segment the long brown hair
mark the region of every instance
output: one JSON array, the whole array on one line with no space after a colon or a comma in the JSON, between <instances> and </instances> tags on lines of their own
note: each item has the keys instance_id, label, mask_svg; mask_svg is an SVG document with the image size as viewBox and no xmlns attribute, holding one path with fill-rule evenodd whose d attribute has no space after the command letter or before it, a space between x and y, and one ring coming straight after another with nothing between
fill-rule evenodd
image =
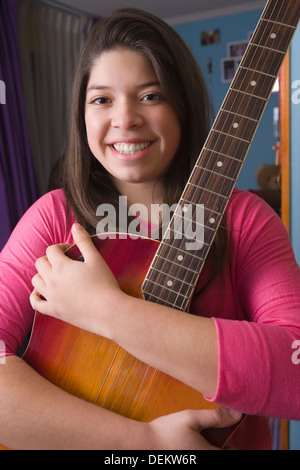
<instances>
[{"instance_id":1,"label":"long brown hair","mask_svg":"<svg viewBox=\"0 0 300 470\"><path fill-rule=\"evenodd\" d=\"M81 52L76 70L73 89L69 142L63 169L63 187L67 200L77 219L91 234L95 233L95 229L99 220L96 215L96 208L103 203L111 203L117 208L119 194L107 172L90 151L87 140L85 122L85 111L86 90L92 66L103 52L119 47L130 49L144 55L150 62L170 102L176 111L181 125L181 140L178 150L168 171L164 176L164 202L170 205L177 203L203 145L211 125L213 114L210 100L202 73L189 48L173 28L160 19L147 12L131 8L121 8L108 17L98 21L92 29ZM221 253L220 236L217 240L217 253Z\"/></svg>"}]
</instances>

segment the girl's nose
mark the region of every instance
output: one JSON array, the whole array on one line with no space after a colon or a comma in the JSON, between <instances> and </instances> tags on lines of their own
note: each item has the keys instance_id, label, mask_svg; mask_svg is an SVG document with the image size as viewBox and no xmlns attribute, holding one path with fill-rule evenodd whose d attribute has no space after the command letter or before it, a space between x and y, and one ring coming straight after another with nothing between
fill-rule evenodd
<instances>
[{"instance_id":1,"label":"girl's nose","mask_svg":"<svg viewBox=\"0 0 300 470\"><path fill-rule=\"evenodd\" d=\"M138 109L138 104L132 103L128 100L124 99L114 106L113 114L111 121L112 127L114 127L126 130L132 129L134 127L138 127L140 126L145 122L141 114Z\"/></svg>"}]
</instances>

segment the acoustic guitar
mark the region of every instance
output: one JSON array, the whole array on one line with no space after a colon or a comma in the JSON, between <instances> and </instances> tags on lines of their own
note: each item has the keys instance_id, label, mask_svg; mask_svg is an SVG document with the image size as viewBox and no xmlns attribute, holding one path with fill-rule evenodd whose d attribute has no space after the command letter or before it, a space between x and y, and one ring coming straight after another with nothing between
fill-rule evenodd
<instances>
[{"instance_id":1,"label":"acoustic guitar","mask_svg":"<svg viewBox=\"0 0 300 470\"><path fill-rule=\"evenodd\" d=\"M113 238L92 237L95 245L112 270L122 289L130 295L161 304L183 311L187 311L196 285L259 123L300 18L300 0L268 0L261 17L189 179L173 216L161 242L149 238L125 236L117 233ZM45 378L72 394L100 406L136 420L149 421L159 416L185 409L201 409L219 406L206 400L201 393L193 389L140 361L113 342L37 312L30 341L23 359ZM185 204L195 207L200 204L204 206L203 228L204 232L204 243L194 252L183 232L181 237L176 236L176 230ZM210 430L209 440L220 447L231 444L239 431L241 425L221 430ZM80 259L81 254L75 245L67 253L74 259ZM198 220L191 220L194 225Z\"/></svg>"}]
</instances>

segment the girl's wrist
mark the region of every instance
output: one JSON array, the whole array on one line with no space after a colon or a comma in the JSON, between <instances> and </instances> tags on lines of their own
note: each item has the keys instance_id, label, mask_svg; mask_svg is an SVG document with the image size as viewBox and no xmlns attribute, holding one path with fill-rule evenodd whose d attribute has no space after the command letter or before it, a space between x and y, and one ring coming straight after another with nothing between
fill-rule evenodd
<instances>
[{"instance_id":1,"label":"girl's wrist","mask_svg":"<svg viewBox=\"0 0 300 470\"><path fill-rule=\"evenodd\" d=\"M130 303L130 296L120 290L115 292L114 292L108 297L106 302L103 302L103 298L101 295L100 300L97 304L97 329L96 333L118 343L119 336L120 318L125 315L127 310L131 308L126 306Z\"/></svg>"}]
</instances>

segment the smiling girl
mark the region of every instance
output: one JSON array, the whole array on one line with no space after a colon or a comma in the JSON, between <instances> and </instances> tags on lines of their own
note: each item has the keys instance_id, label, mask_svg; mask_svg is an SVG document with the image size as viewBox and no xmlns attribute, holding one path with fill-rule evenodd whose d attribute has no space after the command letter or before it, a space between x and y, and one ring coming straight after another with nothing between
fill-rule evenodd
<instances>
[{"instance_id":1,"label":"smiling girl","mask_svg":"<svg viewBox=\"0 0 300 470\"><path fill-rule=\"evenodd\" d=\"M75 76L69 142L63 169L63 188L45 195L22 218L1 255L1 287L0 338L6 346L6 367L1 367L0 408L2 444L13 448L164 449L197 449L212 448L200 433L206 426L228 426L238 421L242 412L255 416L248 420L238 441L240 448L270 448L268 416L300 418L297 397L299 374L291 360L291 345L300 333L300 274L286 233L276 214L255 196L235 190L228 207L225 221L227 229L220 229L196 289L189 314L133 297L123 292L90 238L98 225L97 207L110 202L118 210L118 196L126 196L129 204L143 204L149 215L152 204L173 204L178 201L208 133L211 111L202 75L190 51L172 29L160 20L145 12L129 9L118 11L95 25L83 49ZM114 341L139 359L203 393L207 398L239 412L189 410L142 423L123 417L74 397L46 381L16 355L31 327L35 309L43 314L53 316L86 330ZM84 262L73 261L64 254L66 246L75 241L84 257ZM159 217L155 220L143 220L146 226L161 223Z\"/></svg>"}]
</instances>

